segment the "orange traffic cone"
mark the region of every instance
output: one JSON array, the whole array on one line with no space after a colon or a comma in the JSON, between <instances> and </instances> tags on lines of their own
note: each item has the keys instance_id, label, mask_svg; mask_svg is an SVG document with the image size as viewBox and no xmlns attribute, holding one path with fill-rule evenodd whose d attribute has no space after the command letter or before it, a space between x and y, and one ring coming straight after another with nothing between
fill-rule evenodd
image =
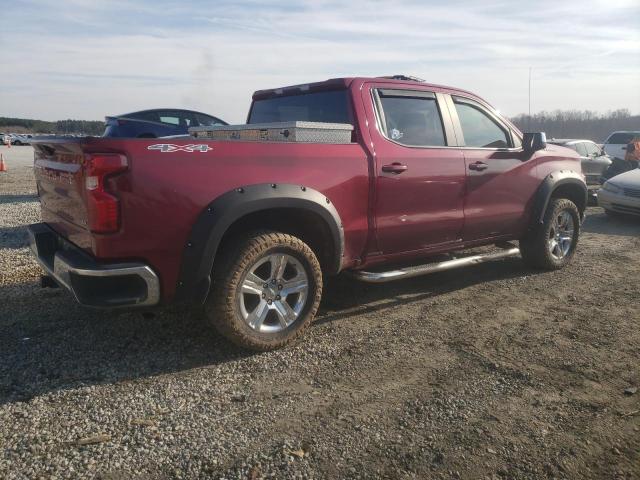
<instances>
[{"instance_id":1,"label":"orange traffic cone","mask_svg":"<svg viewBox=\"0 0 640 480\"><path fill-rule=\"evenodd\" d=\"M7 168L5 162L4 157L2 153L0 153L0 172L6 172L7 170Z\"/></svg>"}]
</instances>

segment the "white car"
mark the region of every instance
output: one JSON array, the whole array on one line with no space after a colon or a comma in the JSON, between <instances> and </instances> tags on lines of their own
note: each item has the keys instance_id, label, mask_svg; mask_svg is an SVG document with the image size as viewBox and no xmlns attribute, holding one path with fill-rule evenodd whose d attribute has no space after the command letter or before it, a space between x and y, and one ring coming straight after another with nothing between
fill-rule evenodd
<instances>
[{"instance_id":1,"label":"white car","mask_svg":"<svg viewBox=\"0 0 640 480\"><path fill-rule=\"evenodd\" d=\"M611 133L603 145L604 152L612 158L618 158L623 160L625 159L626 149L627 145L636 137L640 137L640 131L617 131Z\"/></svg>"},{"instance_id":2,"label":"white car","mask_svg":"<svg viewBox=\"0 0 640 480\"><path fill-rule=\"evenodd\" d=\"M619 213L640 215L640 167L616 176L605 182L602 188L598 193L598 204L604 208L606 213L611 214L615 214Z\"/></svg>"},{"instance_id":3,"label":"white car","mask_svg":"<svg viewBox=\"0 0 640 480\"><path fill-rule=\"evenodd\" d=\"M8 135L10 138L12 146L13 145L18 145L16 146L25 145L29 145L31 142L32 135L26 134L18 134L12 133Z\"/></svg>"}]
</instances>

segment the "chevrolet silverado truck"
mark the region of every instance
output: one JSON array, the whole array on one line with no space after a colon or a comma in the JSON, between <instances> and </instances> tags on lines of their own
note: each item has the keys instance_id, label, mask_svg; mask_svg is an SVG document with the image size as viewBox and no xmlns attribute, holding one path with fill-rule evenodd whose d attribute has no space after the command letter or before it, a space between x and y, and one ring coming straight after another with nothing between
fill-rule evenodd
<instances>
[{"instance_id":1,"label":"chevrolet silverado truck","mask_svg":"<svg viewBox=\"0 0 640 480\"><path fill-rule=\"evenodd\" d=\"M324 277L344 272L361 281L379 283L516 255L534 268L559 269L574 256L587 200L587 190L578 155L571 150L546 143L544 133L522 133L481 98L467 91L431 84L402 76L373 78L344 78L255 92L246 125L191 132L191 136L150 139L91 138L45 138L34 141L34 165L43 223L29 226L31 249L47 274L42 279L69 289L81 304L97 307L152 307L172 304L203 305L207 320L227 338L246 349L269 350L291 343L311 324L321 299ZM472 254L464 249L496 244L490 253Z\"/></svg>"}]
</instances>

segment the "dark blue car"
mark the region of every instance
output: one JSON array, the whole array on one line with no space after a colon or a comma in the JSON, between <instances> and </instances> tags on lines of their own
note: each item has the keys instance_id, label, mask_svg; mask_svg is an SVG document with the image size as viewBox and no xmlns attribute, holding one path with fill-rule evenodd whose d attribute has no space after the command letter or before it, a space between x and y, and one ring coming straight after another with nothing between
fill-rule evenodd
<instances>
[{"instance_id":1,"label":"dark blue car","mask_svg":"<svg viewBox=\"0 0 640 480\"><path fill-rule=\"evenodd\" d=\"M106 128L103 137L150 138L188 134L188 128L196 126L228 125L223 120L200 112L178 109L153 109L115 116L105 117Z\"/></svg>"}]
</instances>

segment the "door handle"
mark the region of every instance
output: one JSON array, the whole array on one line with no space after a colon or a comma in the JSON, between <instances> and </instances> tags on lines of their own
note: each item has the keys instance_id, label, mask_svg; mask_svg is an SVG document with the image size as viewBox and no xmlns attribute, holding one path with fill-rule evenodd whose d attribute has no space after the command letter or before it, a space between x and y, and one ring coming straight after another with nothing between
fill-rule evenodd
<instances>
[{"instance_id":1,"label":"door handle","mask_svg":"<svg viewBox=\"0 0 640 480\"><path fill-rule=\"evenodd\" d=\"M479 161L477 162L470 164L468 168L471 170L478 171L482 171L488 168L488 164Z\"/></svg>"},{"instance_id":2,"label":"door handle","mask_svg":"<svg viewBox=\"0 0 640 480\"><path fill-rule=\"evenodd\" d=\"M383 165L381 168L383 172L398 174L402 173L408 170L408 169L407 165L402 164L398 162L394 162L394 163L386 165Z\"/></svg>"}]
</instances>

